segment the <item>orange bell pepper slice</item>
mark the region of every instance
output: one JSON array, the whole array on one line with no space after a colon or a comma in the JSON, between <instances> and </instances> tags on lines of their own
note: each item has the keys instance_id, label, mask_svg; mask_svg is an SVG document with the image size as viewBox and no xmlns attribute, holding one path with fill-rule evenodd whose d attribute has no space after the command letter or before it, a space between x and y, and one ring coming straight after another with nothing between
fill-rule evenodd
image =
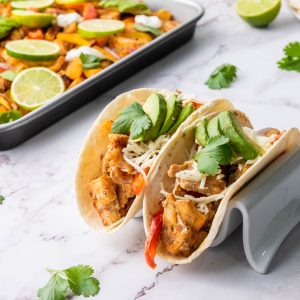
<instances>
[{"instance_id":1,"label":"orange bell pepper slice","mask_svg":"<svg viewBox=\"0 0 300 300\"><path fill-rule=\"evenodd\" d=\"M147 264L153 269L157 266L154 260L156 253L157 248L160 234L163 222L163 211L161 211L153 215L148 236L145 243L145 259Z\"/></svg>"}]
</instances>

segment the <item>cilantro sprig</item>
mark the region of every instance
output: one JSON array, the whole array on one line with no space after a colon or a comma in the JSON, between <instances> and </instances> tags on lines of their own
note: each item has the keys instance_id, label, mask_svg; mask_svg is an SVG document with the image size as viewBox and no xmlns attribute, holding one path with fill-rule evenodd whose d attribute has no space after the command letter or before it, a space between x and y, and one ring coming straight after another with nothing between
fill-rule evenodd
<instances>
[{"instance_id":1,"label":"cilantro sprig","mask_svg":"<svg viewBox=\"0 0 300 300\"><path fill-rule=\"evenodd\" d=\"M0 124L3 124L11 122L16 120L22 117L22 113L20 111L16 110L11 110L9 111L1 112L0 115Z\"/></svg>"},{"instance_id":2,"label":"cilantro sprig","mask_svg":"<svg viewBox=\"0 0 300 300\"><path fill-rule=\"evenodd\" d=\"M237 67L231 64L223 64L214 70L211 74L208 79L205 83L210 89L219 89L228 88L237 77L236 72L237 74Z\"/></svg>"},{"instance_id":3,"label":"cilantro sprig","mask_svg":"<svg viewBox=\"0 0 300 300\"><path fill-rule=\"evenodd\" d=\"M140 25L142 24L137 24L134 26L134 30L135 29L141 32L147 32L151 33L156 36L160 36L161 35L160 31L156 28L150 26Z\"/></svg>"},{"instance_id":4,"label":"cilantro sprig","mask_svg":"<svg viewBox=\"0 0 300 300\"><path fill-rule=\"evenodd\" d=\"M81 295L85 297L94 296L99 293L100 289L99 281L95 278L91 276L94 272L94 271L90 266L86 265L79 265L63 270L48 270L52 275L46 285L38 290L38 296L39 300L64 300L67 296L70 289L74 295Z\"/></svg>"},{"instance_id":5,"label":"cilantro sprig","mask_svg":"<svg viewBox=\"0 0 300 300\"><path fill-rule=\"evenodd\" d=\"M0 195L0 205L2 205L5 199L6 198L2 195Z\"/></svg>"},{"instance_id":6,"label":"cilantro sprig","mask_svg":"<svg viewBox=\"0 0 300 300\"><path fill-rule=\"evenodd\" d=\"M284 50L283 50L285 55L281 60L277 62L279 68L283 70L300 72L300 43L298 42L292 42L285 46Z\"/></svg>"},{"instance_id":7,"label":"cilantro sprig","mask_svg":"<svg viewBox=\"0 0 300 300\"><path fill-rule=\"evenodd\" d=\"M130 134L131 139L136 139L144 132L152 126L151 120L148 116L144 111L142 105L137 102L135 102L124 109L117 120L113 122L112 131L113 133Z\"/></svg>"},{"instance_id":8,"label":"cilantro sprig","mask_svg":"<svg viewBox=\"0 0 300 300\"><path fill-rule=\"evenodd\" d=\"M13 28L19 27L19 25L15 20L5 17L1 17L0 15L0 39L1 39L7 36Z\"/></svg>"},{"instance_id":9,"label":"cilantro sprig","mask_svg":"<svg viewBox=\"0 0 300 300\"><path fill-rule=\"evenodd\" d=\"M233 156L233 151L230 145L230 142L228 138L224 136L220 136L218 137L214 137L209 140L208 144L195 155L195 159L197 162L198 170L202 173L210 175L216 175L220 165L225 165L229 164Z\"/></svg>"},{"instance_id":10,"label":"cilantro sprig","mask_svg":"<svg viewBox=\"0 0 300 300\"><path fill-rule=\"evenodd\" d=\"M87 70L90 69L96 69L101 67L101 62L103 59L99 57L94 55L90 55L82 53L80 55L80 59L82 63L83 69Z\"/></svg>"}]
</instances>

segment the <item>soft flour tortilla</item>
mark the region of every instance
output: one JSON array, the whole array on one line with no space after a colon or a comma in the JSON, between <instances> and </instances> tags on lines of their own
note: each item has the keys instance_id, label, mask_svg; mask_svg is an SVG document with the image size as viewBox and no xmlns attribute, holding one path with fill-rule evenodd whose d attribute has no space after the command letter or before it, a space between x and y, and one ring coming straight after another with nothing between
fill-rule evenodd
<instances>
[{"instance_id":1,"label":"soft flour tortilla","mask_svg":"<svg viewBox=\"0 0 300 300\"><path fill-rule=\"evenodd\" d=\"M116 120L123 109L134 102L138 102L142 105L153 92L158 92L166 96L172 93L167 91L155 89L143 88L130 91L120 95L106 106L100 114L91 128L84 143L80 156L76 174L75 190L80 213L88 224L95 229L103 228L108 231L114 231L120 228L124 225L141 209L144 191L139 194L133 202L126 216L110 226L103 226L97 211L93 205L93 201L87 190L87 184L97 178L101 173L101 168L102 158L106 152L109 141L108 135L111 133L104 129L103 125L106 120ZM194 120L202 115L205 115L215 111L219 111L233 108L232 104L228 101L223 99L217 99L203 105L189 117L186 121L189 125ZM151 168L147 176L148 179L155 165L155 163ZM184 128L184 123L178 128Z\"/></svg>"},{"instance_id":2,"label":"soft flour tortilla","mask_svg":"<svg viewBox=\"0 0 300 300\"><path fill-rule=\"evenodd\" d=\"M155 166L149 179L149 184L145 192L143 208L144 223L146 235L148 235L151 222L151 216L161 209L160 203L161 199L161 183L168 192L172 191L174 183L174 179L168 177L167 172L171 164L182 164L190 158L190 152L195 143L195 128L199 120L196 120L183 130L183 128L174 135L162 154L157 161ZM224 217L229 200L245 185L257 174L261 171L282 153L286 151L292 151L296 148L300 148L300 134L298 129L292 128L285 133L274 146L269 149L244 174L225 191L224 197L221 201L216 213L209 232L204 241L200 244L199 248L188 257L176 257L167 253L159 246L157 250L157 254L164 259L172 263L179 264L184 264L189 263L199 256L202 252L210 246L216 237ZM248 123L246 116L239 112L238 117L244 116L244 124ZM205 116L209 119L217 114L212 114Z\"/></svg>"}]
</instances>

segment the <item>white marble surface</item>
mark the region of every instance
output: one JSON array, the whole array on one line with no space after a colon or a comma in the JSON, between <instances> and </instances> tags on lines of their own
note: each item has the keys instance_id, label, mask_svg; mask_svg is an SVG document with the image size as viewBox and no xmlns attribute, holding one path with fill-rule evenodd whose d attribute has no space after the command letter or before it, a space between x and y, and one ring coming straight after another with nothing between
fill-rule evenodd
<instances>
[{"instance_id":1,"label":"white marble surface","mask_svg":"<svg viewBox=\"0 0 300 300\"><path fill-rule=\"evenodd\" d=\"M101 282L101 292L95 299L190 299L281 299L290 300L299 299L300 271L300 226L296 227L281 247L272 264L268 275L257 274L249 266L244 256L240 231L235 232L223 245L209 250L192 264L183 266L171 266L158 259L157 270L150 270L144 262L143 253L144 234L141 220L134 219L123 231L110 235L93 231L83 222L77 210L73 189L74 171L82 142L87 131L107 100L124 91L145 86L171 89L180 88L186 93L197 94L204 100L222 96L232 99L236 105L248 113L256 126L300 127L300 103L299 90L300 74L282 71L277 68L276 62L282 55L282 48L289 41L299 40L300 24L284 6L277 20L267 29L253 29L239 19L232 8L233 1L204 0L206 15L197 30L195 38L189 43L169 56L131 78L83 108L12 151L0 152L0 192L6 199L0 209L0 300L22 300L36 299L36 292L49 278L46 268L63 268L78 264L91 264ZM225 62L232 63L239 67L238 79L230 89L219 91L209 90L203 83L213 68Z\"/></svg>"}]
</instances>

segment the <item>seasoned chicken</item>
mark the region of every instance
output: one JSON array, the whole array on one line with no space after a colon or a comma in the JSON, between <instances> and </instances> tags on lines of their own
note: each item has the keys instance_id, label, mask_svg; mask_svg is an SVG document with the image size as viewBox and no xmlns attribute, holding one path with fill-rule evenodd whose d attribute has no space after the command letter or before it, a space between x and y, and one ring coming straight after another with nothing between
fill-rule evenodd
<instances>
[{"instance_id":1,"label":"seasoned chicken","mask_svg":"<svg viewBox=\"0 0 300 300\"><path fill-rule=\"evenodd\" d=\"M163 248L170 254L178 256L188 256L197 248L206 236L206 232L202 231L201 230L207 220L207 216L198 211L193 202L189 200L183 201L176 201L174 194L169 194L164 202L163 225L160 238Z\"/></svg>"},{"instance_id":2,"label":"seasoned chicken","mask_svg":"<svg viewBox=\"0 0 300 300\"><path fill-rule=\"evenodd\" d=\"M203 195L208 196L221 193L226 187L226 184L225 177L218 179L217 180L217 176L207 176L204 188L200 188L200 182L198 181L193 181L189 180L179 179L179 184L182 189L190 192L194 192L199 193ZM175 178L177 173L184 170L188 170L192 169L192 167L193 161L186 161L188 162L184 162L184 164L180 165L171 165L168 171L168 176L172 178Z\"/></svg>"},{"instance_id":3,"label":"seasoned chicken","mask_svg":"<svg viewBox=\"0 0 300 300\"><path fill-rule=\"evenodd\" d=\"M87 188L91 196L94 201L94 205L98 212L101 218L103 225L107 226L114 223L122 217L119 212L119 205L116 191L109 176L104 174L90 183L89 183Z\"/></svg>"},{"instance_id":4,"label":"seasoned chicken","mask_svg":"<svg viewBox=\"0 0 300 300\"><path fill-rule=\"evenodd\" d=\"M133 173L134 169L133 167L124 160L123 153L122 151L124 147L126 147L128 140L129 137L127 135L117 134L111 134L109 135L110 143L107 148L107 151L103 159L102 169L103 173L110 173L112 167L116 167L122 171L129 174Z\"/></svg>"},{"instance_id":5,"label":"seasoned chicken","mask_svg":"<svg viewBox=\"0 0 300 300\"><path fill-rule=\"evenodd\" d=\"M110 143L109 144L106 152L102 160L102 175L98 178L88 184L88 190L94 202L94 205L100 215L103 225L107 226L114 223L126 215L135 197L135 195L132 189L131 185L136 173L133 167L124 160L122 149L127 146L128 136L120 134L109 134Z\"/></svg>"}]
</instances>

